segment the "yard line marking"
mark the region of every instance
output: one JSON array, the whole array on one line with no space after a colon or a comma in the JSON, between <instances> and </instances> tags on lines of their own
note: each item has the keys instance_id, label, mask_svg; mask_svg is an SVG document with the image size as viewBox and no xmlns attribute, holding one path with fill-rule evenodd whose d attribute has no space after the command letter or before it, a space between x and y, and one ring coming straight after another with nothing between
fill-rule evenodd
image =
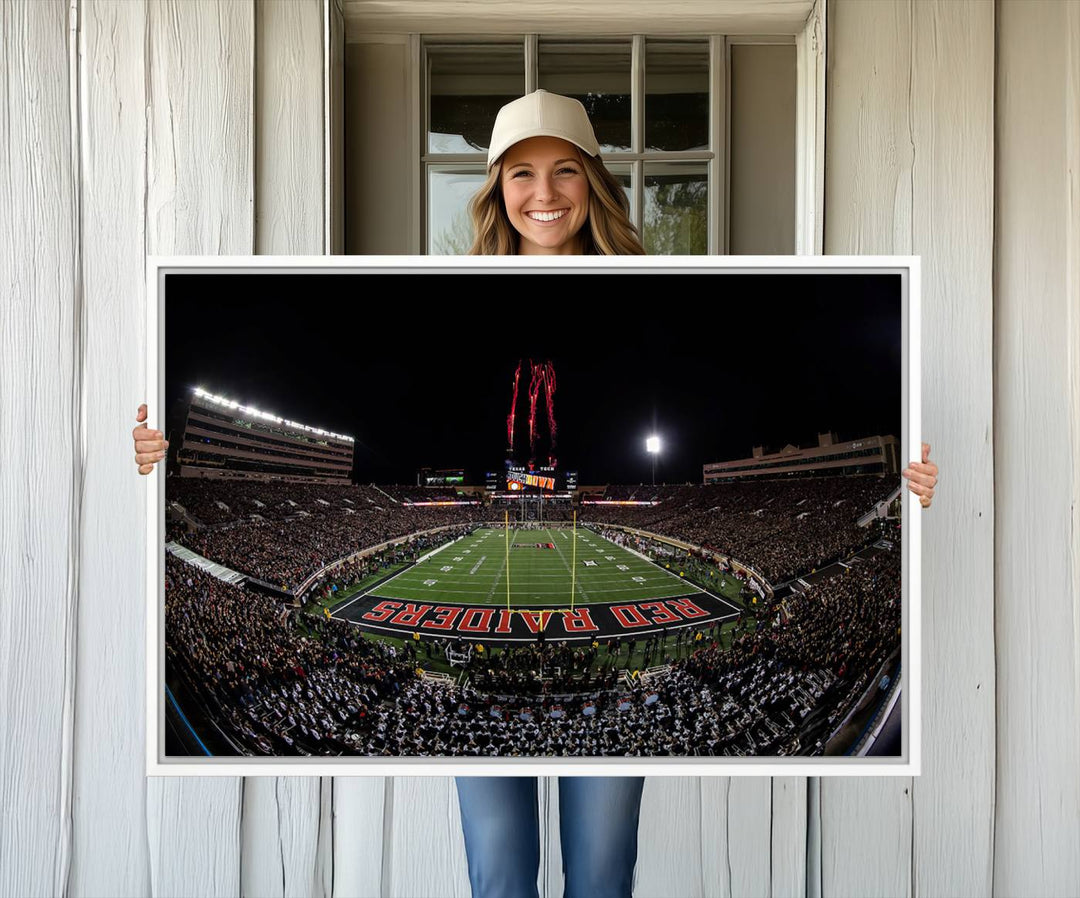
<instances>
[{"instance_id":1,"label":"yard line marking","mask_svg":"<svg viewBox=\"0 0 1080 898\"><path fill-rule=\"evenodd\" d=\"M502 564L499 571L492 580L492 583L487 595L488 599L492 598L499 579L507 567L508 555L504 553ZM510 543L512 544L517 532L515 528L510 538Z\"/></svg>"},{"instance_id":2,"label":"yard line marking","mask_svg":"<svg viewBox=\"0 0 1080 898\"><path fill-rule=\"evenodd\" d=\"M573 580L574 575L561 550L555 542L554 544L557 552L565 567L567 572ZM588 593L583 586L579 582L578 587L584 601L591 602ZM574 604L573 596L571 596L571 604Z\"/></svg>"},{"instance_id":3,"label":"yard line marking","mask_svg":"<svg viewBox=\"0 0 1080 898\"><path fill-rule=\"evenodd\" d=\"M617 544L611 543L626 552L639 558L660 571L698 592L707 592L709 591L689 581L679 577L667 569L660 567L660 565L633 549L626 546L617 546Z\"/></svg>"},{"instance_id":4,"label":"yard line marking","mask_svg":"<svg viewBox=\"0 0 1080 898\"><path fill-rule=\"evenodd\" d=\"M414 569L416 565L411 565L396 573L375 585L362 592L342 605L339 606L331 612L331 617L336 616L338 612L343 611L345 608L370 594L373 590L385 585L403 574Z\"/></svg>"},{"instance_id":5,"label":"yard line marking","mask_svg":"<svg viewBox=\"0 0 1080 898\"><path fill-rule=\"evenodd\" d=\"M634 593L641 597L639 601L654 600L662 600L687 596L687 590L678 590L662 593L652 589L645 583L623 588L605 588L604 592L605 598L597 600L590 604L608 604L618 600L606 598L609 595L628 593ZM400 592L391 597L398 600L413 601L411 596L414 591L419 599L423 591L419 585L403 586ZM472 589L455 589L445 585L439 590L441 595L455 595L476 596L476 591ZM566 590L561 588L552 590L540 589L529 589L530 594L538 596L565 596ZM473 604L486 604L474 598ZM392 598L385 596L377 596L377 598ZM466 600L462 600L462 604L469 604ZM629 601L638 601L638 599L629 599ZM643 595L643 590L649 591ZM581 605L580 599L577 605ZM443 580L444 584L449 581Z\"/></svg>"},{"instance_id":6,"label":"yard line marking","mask_svg":"<svg viewBox=\"0 0 1080 898\"><path fill-rule=\"evenodd\" d=\"M633 555L643 563L630 565L629 574L644 576L645 581L628 585L623 572L621 577L611 569L608 577L595 568L590 572L591 595L583 589L575 590L577 601L592 604L623 601L662 600L699 592L712 593L668 571L632 550L612 544L608 540L597 537L596 544L607 547L606 552L616 552L616 561L629 560L625 555ZM540 567L515 575L515 586L519 587L519 597L526 595L535 596L538 601L558 600L566 594L565 586L567 563L566 555L560 550ZM425 575L430 578L432 569L412 566L395 573L381 583L351 598L335 611L342 611L366 596L414 601L430 601L431 588L421 585ZM462 568L442 575L440 591L449 601L468 602L470 597L478 604L494 605L492 598L507 565L505 553L501 552L502 562L485 600L482 596L482 578L470 579L470 573ZM399 586L388 595L381 589L395 579ZM737 607L725 600L720 600L724 607ZM598 589L604 596L592 599ZM473 546L481 541L476 537ZM548 580L553 582L545 589ZM456 547L463 554L467 551ZM618 551L626 553L620 557Z\"/></svg>"},{"instance_id":7,"label":"yard line marking","mask_svg":"<svg viewBox=\"0 0 1080 898\"><path fill-rule=\"evenodd\" d=\"M476 572L486 559L486 556L481 556L474 566L469 572L471 576L476 573Z\"/></svg>"}]
</instances>

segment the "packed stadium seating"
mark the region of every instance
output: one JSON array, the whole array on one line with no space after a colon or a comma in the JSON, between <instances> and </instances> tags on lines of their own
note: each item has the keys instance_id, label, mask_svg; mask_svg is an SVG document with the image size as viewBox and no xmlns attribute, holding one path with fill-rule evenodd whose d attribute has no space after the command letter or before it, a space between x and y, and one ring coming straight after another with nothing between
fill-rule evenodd
<instances>
[{"instance_id":1,"label":"packed stadium seating","mask_svg":"<svg viewBox=\"0 0 1080 898\"><path fill-rule=\"evenodd\" d=\"M815 753L900 641L900 571L898 550L873 550L758 612L758 627L724 648L712 630L687 657L671 657L666 644L653 646L661 674L625 683L613 652L557 644L531 645L474 657L462 686L417 676L426 647L400 649L362 634L347 622L308 615L279 601L224 582L169 555L166 564L166 649L170 666L242 754L519 755L778 755ZM327 563L368 546L446 525L467 527L491 515L479 506L412 508L393 503L381 488L271 483L180 481L168 484L169 501L183 506L188 523L171 528L191 550L244 573L291 588ZM586 506L582 518L664 534L730 554L780 583L863 547L877 531L855 527L854 520L896 486L883 478L862 477L644 488L661 502L652 507ZM609 488L609 499L639 496L640 487ZM335 574L345 581L365 573L359 562Z\"/></svg>"},{"instance_id":2,"label":"packed stadium seating","mask_svg":"<svg viewBox=\"0 0 1080 898\"><path fill-rule=\"evenodd\" d=\"M477 505L423 507L396 505L380 487L249 483L178 480L169 497L205 526L180 535L175 527L169 532L197 554L290 590L330 562L369 546L435 527L480 522L500 517L500 512ZM644 489L661 500L656 506L583 506L578 521L628 526L671 537L721 552L748 564L773 583L783 582L852 552L867 540L867 530L857 527L854 520L895 488L893 480L878 477L814 478ZM573 512L568 507L553 505L544 512L546 520L568 520ZM641 488L609 487L612 496L622 496Z\"/></svg>"},{"instance_id":3,"label":"packed stadium seating","mask_svg":"<svg viewBox=\"0 0 1080 898\"><path fill-rule=\"evenodd\" d=\"M628 526L686 541L730 556L753 567L772 583L781 583L850 553L865 542L868 531L855 525L856 518L895 490L895 478L870 477L806 478L658 488L660 501L656 506L584 506L580 519ZM625 498L625 487L609 488L612 497Z\"/></svg>"}]
</instances>

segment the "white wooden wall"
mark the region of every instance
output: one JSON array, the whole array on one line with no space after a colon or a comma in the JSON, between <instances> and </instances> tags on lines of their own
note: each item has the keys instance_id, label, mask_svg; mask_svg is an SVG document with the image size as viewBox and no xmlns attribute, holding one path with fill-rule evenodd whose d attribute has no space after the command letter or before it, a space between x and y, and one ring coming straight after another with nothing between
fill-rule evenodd
<instances>
[{"instance_id":1,"label":"white wooden wall","mask_svg":"<svg viewBox=\"0 0 1080 898\"><path fill-rule=\"evenodd\" d=\"M994 6L986 3L829 3L825 253L913 254L922 256L923 430L942 473L941 493L923 524L923 775L919 778L823 779L821 787L822 891L824 895L988 895L993 890L993 823L995 780L994 647L993 344Z\"/></svg>"},{"instance_id":2,"label":"white wooden wall","mask_svg":"<svg viewBox=\"0 0 1080 898\"><path fill-rule=\"evenodd\" d=\"M133 410L143 398L144 253L321 253L333 246L330 130L326 48L340 63L339 14L333 0L2 0L0 28L0 500L0 896L467 896L468 889L454 783L446 778L146 779L143 775L143 481L129 458ZM1080 892L1080 321L1080 4L829 0L825 247L831 253L913 253L923 255L924 427L943 472L940 495L924 523L924 773L919 779L649 779L644 796L636 896L822 895L1074 895ZM545 780L544 875L547 895L560 895L555 783Z\"/></svg>"},{"instance_id":3,"label":"white wooden wall","mask_svg":"<svg viewBox=\"0 0 1080 898\"><path fill-rule=\"evenodd\" d=\"M1080 441L1080 3L1003 3L1000 8L997 98L997 238L994 261L995 401L995 582L997 776L995 827L993 831L995 888L1002 894L1080 894Z\"/></svg>"}]
</instances>

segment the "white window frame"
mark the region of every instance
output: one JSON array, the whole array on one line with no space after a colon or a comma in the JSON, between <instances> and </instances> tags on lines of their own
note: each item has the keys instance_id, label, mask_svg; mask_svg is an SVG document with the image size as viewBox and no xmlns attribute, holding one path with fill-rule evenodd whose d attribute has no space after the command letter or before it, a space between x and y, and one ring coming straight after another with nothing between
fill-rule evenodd
<instances>
[{"instance_id":1,"label":"white window frame","mask_svg":"<svg viewBox=\"0 0 1080 898\"><path fill-rule=\"evenodd\" d=\"M825 82L825 0L815 0L810 13L799 29L766 35L716 34L709 35L710 83L710 153L687 152L687 159L708 155L709 228L708 253L719 255L728 254L728 222L730 45L740 43L796 44L796 255L815 255L823 253ZM485 34L409 34L410 88L409 146L412 176L409 222L410 253L424 254L428 244L425 171L425 162L451 163L475 162L475 158L454 154L426 154L427 110L426 60L424 41L499 42L516 39L524 40L526 93L536 88L539 36L563 36L553 29L526 33L493 31ZM641 223L644 200L642 168L653 154L639 153L643 134L642 102L632 103L632 137L634 153L612 157L612 161L632 161L634 174L634 222ZM703 37L701 31L665 34L662 30L649 28L632 36L632 79L643 79L645 39ZM611 32L598 28L574 33L580 38L611 36ZM633 80L632 96L644 97L639 80ZM678 160L679 154L662 154L665 161Z\"/></svg>"}]
</instances>

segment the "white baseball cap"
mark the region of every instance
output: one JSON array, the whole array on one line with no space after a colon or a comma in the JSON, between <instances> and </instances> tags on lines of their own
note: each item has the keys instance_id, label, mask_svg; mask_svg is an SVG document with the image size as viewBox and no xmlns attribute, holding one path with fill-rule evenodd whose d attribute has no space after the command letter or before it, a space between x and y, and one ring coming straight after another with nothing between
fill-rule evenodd
<instances>
[{"instance_id":1,"label":"white baseball cap","mask_svg":"<svg viewBox=\"0 0 1080 898\"><path fill-rule=\"evenodd\" d=\"M488 169L513 145L527 138L538 136L550 136L567 140L592 157L598 155L600 149L590 121L584 107L578 100L539 89L505 105L499 110L492 132L487 161Z\"/></svg>"}]
</instances>

